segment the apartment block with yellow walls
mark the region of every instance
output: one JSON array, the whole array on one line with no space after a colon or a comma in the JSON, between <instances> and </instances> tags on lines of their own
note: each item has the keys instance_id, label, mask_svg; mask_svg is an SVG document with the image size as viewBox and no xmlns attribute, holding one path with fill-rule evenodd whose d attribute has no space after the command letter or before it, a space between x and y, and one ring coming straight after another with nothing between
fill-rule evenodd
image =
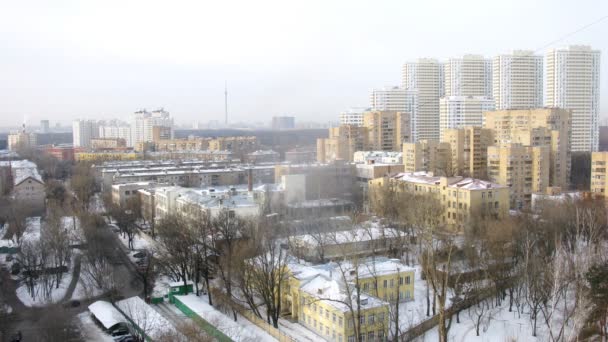
<instances>
[{"instance_id":1,"label":"apartment block with yellow walls","mask_svg":"<svg viewBox=\"0 0 608 342\"><path fill-rule=\"evenodd\" d=\"M549 167L544 171L549 173L549 181L547 186L558 187L566 190L569 186L571 167L571 110L556 108L540 108L536 109L503 110L484 112L484 128L493 129L495 146L507 143L519 143L525 146L549 146ZM545 188L539 191L544 192Z\"/></svg>"},{"instance_id":2,"label":"apartment block with yellow walls","mask_svg":"<svg viewBox=\"0 0 608 342\"><path fill-rule=\"evenodd\" d=\"M381 178L370 181L369 186L371 192L378 191L388 182L401 191L407 191L418 194L425 194L437 198L443 207L444 213L442 219L448 229L461 233L469 220L479 215L487 215L498 218L508 216L509 206L509 187L483 180L458 176L452 177L439 177L427 172L416 172L399 174L390 178Z\"/></svg>"},{"instance_id":3,"label":"apartment block with yellow walls","mask_svg":"<svg viewBox=\"0 0 608 342\"><path fill-rule=\"evenodd\" d=\"M531 203L532 193L544 193L549 186L549 182L550 154L550 146L525 146L521 144L510 143L497 146L490 146L488 149L488 175L490 180L496 183L506 185L510 191L510 207L517 209L528 207Z\"/></svg>"},{"instance_id":4,"label":"apartment block with yellow walls","mask_svg":"<svg viewBox=\"0 0 608 342\"><path fill-rule=\"evenodd\" d=\"M359 333L361 341L383 341L388 335L390 323L389 316L389 301L413 300L415 270L395 260L384 258L374 259L361 259L357 265L347 262L338 265L334 263L315 266L306 266L296 263L289 263L290 274L287 292L284 296L284 309L299 323L330 341L346 342L356 340L355 333ZM360 307L357 306L355 285L358 281L360 292ZM348 297L347 285L353 298ZM356 315L353 319L352 311Z\"/></svg>"},{"instance_id":5,"label":"apartment block with yellow walls","mask_svg":"<svg viewBox=\"0 0 608 342\"><path fill-rule=\"evenodd\" d=\"M117 152L107 151L102 152L77 152L73 155L76 161L102 161L131 160L135 160L140 159L144 156L140 153L134 152L123 152L115 151Z\"/></svg>"},{"instance_id":6,"label":"apartment block with yellow walls","mask_svg":"<svg viewBox=\"0 0 608 342\"><path fill-rule=\"evenodd\" d=\"M590 191L594 194L606 197L608 193L607 171L608 159L608 152L593 152L591 160L591 168Z\"/></svg>"},{"instance_id":7,"label":"apartment block with yellow walls","mask_svg":"<svg viewBox=\"0 0 608 342\"><path fill-rule=\"evenodd\" d=\"M401 151L403 142L409 142L412 140L411 133L411 119L409 113L393 111L372 111L363 113L363 126L367 128L368 132L368 138L369 150L380 151Z\"/></svg>"},{"instance_id":8,"label":"apartment block with yellow walls","mask_svg":"<svg viewBox=\"0 0 608 342\"><path fill-rule=\"evenodd\" d=\"M451 161L451 153L450 144L433 140L421 140L415 143L404 143L402 156L404 165L404 171L409 172L426 171L438 174L444 174L448 173L451 175L452 168Z\"/></svg>"},{"instance_id":9,"label":"apartment block with yellow walls","mask_svg":"<svg viewBox=\"0 0 608 342\"><path fill-rule=\"evenodd\" d=\"M494 144L493 131L490 129L486 129L479 127L466 127L458 129L444 129L443 142L450 144L451 154L451 166L455 175L467 176L475 178L487 179L487 148Z\"/></svg>"},{"instance_id":10,"label":"apartment block with yellow walls","mask_svg":"<svg viewBox=\"0 0 608 342\"><path fill-rule=\"evenodd\" d=\"M368 132L367 128L353 125L342 125L337 127L329 128L329 134L328 138L317 139L317 161L323 163L327 163L338 159L346 161L353 161L354 152L368 149Z\"/></svg>"}]
</instances>

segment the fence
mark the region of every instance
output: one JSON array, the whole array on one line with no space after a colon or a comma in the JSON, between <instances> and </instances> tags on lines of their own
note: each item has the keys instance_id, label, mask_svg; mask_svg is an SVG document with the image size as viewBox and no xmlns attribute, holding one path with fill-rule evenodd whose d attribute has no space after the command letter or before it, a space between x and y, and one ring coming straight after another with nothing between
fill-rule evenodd
<instances>
[{"instance_id":1,"label":"fence","mask_svg":"<svg viewBox=\"0 0 608 342\"><path fill-rule=\"evenodd\" d=\"M297 339L294 338L281 331L270 324L266 321L255 315L252 311L248 310L243 306L233 301L228 299L224 293L216 289L212 289L212 294L216 299L219 299L225 303L230 303L231 308L233 309L252 323L267 333L272 336L280 342L297 342Z\"/></svg>"},{"instance_id":2,"label":"fence","mask_svg":"<svg viewBox=\"0 0 608 342\"><path fill-rule=\"evenodd\" d=\"M177 296L173 296L172 298L174 305L188 317L190 318L198 324L211 336L215 338L220 342L233 342L233 340L228 337L192 310L178 299Z\"/></svg>"}]
</instances>

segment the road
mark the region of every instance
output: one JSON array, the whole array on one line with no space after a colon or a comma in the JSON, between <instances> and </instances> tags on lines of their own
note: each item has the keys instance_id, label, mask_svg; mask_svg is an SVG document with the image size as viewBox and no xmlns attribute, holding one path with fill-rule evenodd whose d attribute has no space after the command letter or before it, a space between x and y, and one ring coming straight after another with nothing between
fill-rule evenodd
<instances>
[{"instance_id":1,"label":"road","mask_svg":"<svg viewBox=\"0 0 608 342\"><path fill-rule=\"evenodd\" d=\"M8 271L0 270L0 277L2 281L0 289L5 302L13 308L13 314L1 323L6 324L6 333L3 339L7 341L13 333L21 331L24 341L44 341L45 339L41 334L44 329L42 325L50 320L57 319L64 321L73 321L79 313L86 311L89 304L97 300L110 297L106 295L99 296L93 299L81 300L80 306L74 308L68 305L57 304L51 308L37 308L24 306L16 295L17 281L12 280ZM104 246L103 250L104 254L114 265L113 270L115 279L125 280L118 289L118 296L125 298L140 295L143 290L142 282L135 266L130 260L127 254L128 250L122 244L115 233L107 226L98 236L99 242ZM77 279L70 286L63 302L68 302L76 285ZM80 272L80 259L74 268L74 273L77 277ZM65 341L80 341L79 336L73 336Z\"/></svg>"}]
</instances>

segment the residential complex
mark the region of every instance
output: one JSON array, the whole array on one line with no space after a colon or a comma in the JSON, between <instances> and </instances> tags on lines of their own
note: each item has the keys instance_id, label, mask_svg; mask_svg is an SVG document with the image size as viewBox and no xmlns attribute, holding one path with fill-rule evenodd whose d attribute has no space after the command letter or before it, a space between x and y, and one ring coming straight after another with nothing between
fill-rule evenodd
<instances>
[{"instance_id":1,"label":"residential complex","mask_svg":"<svg viewBox=\"0 0 608 342\"><path fill-rule=\"evenodd\" d=\"M373 111L364 113L364 126L367 130L368 137L367 141L368 145L366 149L370 150L389 151L401 151L403 142L409 142L412 140L411 133L411 121L410 114L405 112L387 111Z\"/></svg>"},{"instance_id":2,"label":"residential complex","mask_svg":"<svg viewBox=\"0 0 608 342\"><path fill-rule=\"evenodd\" d=\"M571 46L567 48L551 50L546 57L546 105L572 110L572 127L571 146L573 152L597 151L599 142L599 125L600 73L600 50L592 50L590 46Z\"/></svg>"},{"instance_id":3,"label":"residential complex","mask_svg":"<svg viewBox=\"0 0 608 342\"><path fill-rule=\"evenodd\" d=\"M494 110L494 100L490 98L479 96L447 96L440 99L440 136L443 140L445 130L461 128L468 126L482 126L483 122L483 112Z\"/></svg>"},{"instance_id":4,"label":"residential complex","mask_svg":"<svg viewBox=\"0 0 608 342\"><path fill-rule=\"evenodd\" d=\"M417 111L412 117L412 130L414 133L414 142L423 139L430 139L439 140L440 136L439 131L439 100L444 94L444 79L443 75L444 71L443 66L440 62L434 59L427 59L423 58L415 61L405 63L403 67L402 80L402 85L404 89L417 91Z\"/></svg>"},{"instance_id":5,"label":"residential complex","mask_svg":"<svg viewBox=\"0 0 608 342\"><path fill-rule=\"evenodd\" d=\"M9 151L16 151L20 149L27 149L34 148L37 144L37 134L26 131L24 124L22 130L15 132L10 133L7 138L7 143Z\"/></svg>"},{"instance_id":6,"label":"residential complex","mask_svg":"<svg viewBox=\"0 0 608 342\"><path fill-rule=\"evenodd\" d=\"M527 146L517 143L508 143L495 146L490 146L487 153L488 165L488 178L494 182L507 186L510 192L510 208L520 209L531 206L532 193L543 193L550 186L548 169L550 169L550 146L546 145L538 146Z\"/></svg>"},{"instance_id":7,"label":"residential complex","mask_svg":"<svg viewBox=\"0 0 608 342\"><path fill-rule=\"evenodd\" d=\"M289 116L276 116L272 118L272 129L275 130L294 129L295 127L295 117Z\"/></svg>"},{"instance_id":8,"label":"residential complex","mask_svg":"<svg viewBox=\"0 0 608 342\"><path fill-rule=\"evenodd\" d=\"M371 108L360 107L362 108L351 108L346 111L340 113L339 118L340 125L346 125L363 126L363 114L366 112L371 110Z\"/></svg>"},{"instance_id":9,"label":"residential complex","mask_svg":"<svg viewBox=\"0 0 608 342\"><path fill-rule=\"evenodd\" d=\"M353 125L342 125L338 127L329 128L329 134L328 138L322 138L317 140L317 161L324 163L334 160L339 160L352 161L353 155L356 151L367 150L369 145L368 142L368 130L366 127Z\"/></svg>"},{"instance_id":10,"label":"residential complex","mask_svg":"<svg viewBox=\"0 0 608 342\"><path fill-rule=\"evenodd\" d=\"M91 147L91 140L99 137L99 128L97 120L76 120L72 122L73 128L72 132L73 136L73 145L76 147L82 147L87 148Z\"/></svg>"},{"instance_id":11,"label":"residential complex","mask_svg":"<svg viewBox=\"0 0 608 342\"><path fill-rule=\"evenodd\" d=\"M428 171L440 175L453 175L453 172L451 162L451 153L450 144L445 142L440 142L436 140L420 140L415 143L404 143L402 156L404 165L404 172Z\"/></svg>"},{"instance_id":12,"label":"residential complex","mask_svg":"<svg viewBox=\"0 0 608 342\"><path fill-rule=\"evenodd\" d=\"M446 129L443 134L443 142L449 143L451 151L451 161L450 165L453 173L457 175L467 176L475 178L487 179L487 151L488 147L494 144L494 135L493 130L479 127L465 127L458 129Z\"/></svg>"},{"instance_id":13,"label":"residential complex","mask_svg":"<svg viewBox=\"0 0 608 342\"><path fill-rule=\"evenodd\" d=\"M170 113L161 108L150 112L144 109L136 112L132 115L131 122L131 142L134 147L141 143L153 142L153 135L154 127L166 127L171 133L171 138L173 138L173 118L171 118Z\"/></svg>"},{"instance_id":14,"label":"residential complex","mask_svg":"<svg viewBox=\"0 0 608 342\"><path fill-rule=\"evenodd\" d=\"M484 97L489 100L492 96L492 60L479 55L464 55L463 57L457 58L451 58L444 64L444 97L463 96Z\"/></svg>"},{"instance_id":15,"label":"residential complex","mask_svg":"<svg viewBox=\"0 0 608 342\"><path fill-rule=\"evenodd\" d=\"M374 111L387 111L406 112L415 117L418 103L418 93L416 90L412 90L396 87L385 87L378 89L372 89L370 96L370 104L371 108L365 112Z\"/></svg>"},{"instance_id":16,"label":"residential complex","mask_svg":"<svg viewBox=\"0 0 608 342\"><path fill-rule=\"evenodd\" d=\"M505 54L494 57L493 62L493 80L492 84L493 88L493 95L496 109L521 109L540 108L543 104L543 57L535 54L531 51L525 51L519 50L509 54Z\"/></svg>"},{"instance_id":17,"label":"residential complex","mask_svg":"<svg viewBox=\"0 0 608 342\"><path fill-rule=\"evenodd\" d=\"M484 127L494 131L494 144L499 145L506 143L519 143L525 146L548 146L550 151L549 186L556 186L567 190L570 182L571 162L571 146L570 139L571 127L570 110L556 108L542 108L538 109L508 110L500 110L485 113L485 122Z\"/></svg>"}]
</instances>

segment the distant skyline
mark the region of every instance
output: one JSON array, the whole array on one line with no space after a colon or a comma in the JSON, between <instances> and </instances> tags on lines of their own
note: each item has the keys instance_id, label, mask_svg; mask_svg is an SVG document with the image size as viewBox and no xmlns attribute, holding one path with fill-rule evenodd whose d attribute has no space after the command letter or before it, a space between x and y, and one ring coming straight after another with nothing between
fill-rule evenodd
<instances>
[{"instance_id":1,"label":"distant skyline","mask_svg":"<svg viewBox=\"0 0 608 342\"><path fill-rule=\"evenodd\" d=\"M163 107L171 113L177 123L224 121L224 81L228 83L230 121L270 122L272 116L285 115L295 116L297 121L337 122L339 113L347 108L368 106L370 89L388 85L400 85L402 63L420 57L445 59L466 54L479 54L490 57L517 49L536 50L556 40L560 41L538 52L543 55L549 49L573 44L589 45L602 52L600 118L608 118L608 38L608 19L561 40L566 35L608 15L608 2L602 1L436 1L416 2L394 1L318 1L295 2L275 1L171 1L17 1L4 3L0 12L0 38L3 48L0 57L0 126L17 126L26 116L28 124L37 125L42 118L65 124L76 118L125 118L137 109Z\"/></svg>"}]
</instances>

